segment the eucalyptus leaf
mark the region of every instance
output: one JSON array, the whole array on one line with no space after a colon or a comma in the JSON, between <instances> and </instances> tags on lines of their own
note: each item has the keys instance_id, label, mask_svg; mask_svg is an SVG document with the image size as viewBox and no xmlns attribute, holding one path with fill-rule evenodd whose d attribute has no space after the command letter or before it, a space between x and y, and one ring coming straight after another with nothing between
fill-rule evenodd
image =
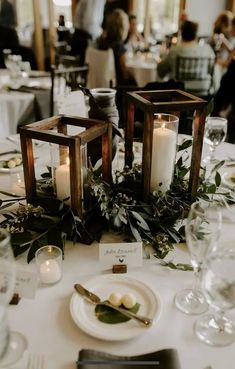
<instances>
[{"instance_id":1,"label":"eucalyptus leaf","mask_svg":"<svg viewBox=\"0 0 235 369\"><path fill-rule=\"evenodd\" d=\"M95 314L100 321L104 323L111 324L116 324L126 322L130 320L130 318L129 318L118 311L110 307L102 305L97 305L95 308ZM130 311L136 314L140 308L140 304L136 303L134 307L130 309L125 310ZM122 304L121 307L125 309L125 308Z\"/></svg>"},{"instance_id":2,"label":"eucalyptus leaf","mask_svg":"<svg viewBox=\"0 0 235 369\"><path fill-rule=\"evenodd\" d=\"M182 144L178 146L178 150L177 151L179 152L184 150L192 146L192 140L185 140Z\"/></svg>"},{"instance_id":3,"label":"eucalyptus leaf","mask_svg":"<svg viewBox=\"0 0 235 369\"><path fill-rule=\"evenodd\" d=\"M221 176L219 172L217 170L216 172L215 179L215 183L217 187L219 187L221 183Z\"/></svg>"}]
</instances>

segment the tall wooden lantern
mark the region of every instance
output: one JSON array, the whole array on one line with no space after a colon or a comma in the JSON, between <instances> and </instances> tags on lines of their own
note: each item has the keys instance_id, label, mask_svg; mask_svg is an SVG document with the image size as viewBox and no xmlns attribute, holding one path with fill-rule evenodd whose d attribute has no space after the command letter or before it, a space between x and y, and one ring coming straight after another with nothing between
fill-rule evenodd
<instances>
[{"instance_id":1,"label":"tall wooden lantern","mask_svg":"<svg viewBox=\"0 0 235 369\"><path fill-rule=\"evenodd\" d=\"M125 164L132 168L133 151L134 117L136 107L144 112L143 131L143 144L142 167L142 175L143 197L146 201L151 191L151 173L153 146L154 127L156 119L162 119L161 115L173 114L177 117L182 112L195 111L194 122L194 128L191 164L189 183L189 189L192 201L195 199L197 190L203 141L204 129L205 125L207 101L180 90L161 90L157 91L145 91L131 92L127 93L127 121L125 143ZM165 122L164 125L169 123Z\"/></svg>"},{"instance_id":2,"label":"tall wooden lantern","mask_svg":"<svg viewBox=\"0 0 235 369\"><path fill-rule=\"evenodd\" d=\"M60 170L61 174L59 179L59 171L57 181L61 184L62 180L66 179L69 190L71 207L75 213L81 216L83 211L82 202L82 195L83 189L81 149L86 145L101 136L102 154L102 178L110 184L112 176L111 172L112 138L112 124L107 122L91 119L81 118L59 115L27 125L20 127L20 134L25 183L26 197L28 201L37 195L34 161L33 145L32 140L35 139L58 145L59 153ZM68 125L86 128L83 132L73 135L68 135Z\"/></svg>"}]
</instances>

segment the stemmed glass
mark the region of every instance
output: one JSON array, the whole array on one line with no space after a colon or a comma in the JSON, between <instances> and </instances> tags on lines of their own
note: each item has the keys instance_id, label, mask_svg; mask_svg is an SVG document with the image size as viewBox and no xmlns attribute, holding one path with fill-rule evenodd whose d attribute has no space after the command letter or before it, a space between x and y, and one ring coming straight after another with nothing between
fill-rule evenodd
<instances>
[{"instance_id":1,"label":"stemmed glass","mask_svg":"<svg viewBox=\"0 0 235 369\"><path fill-rule=\"evenodd\" d=\"M194 328L198 338L208 344L215 346L225 346L230 344L235 341L235 326L229 319L224 316L224 310L233 309L235 306L235 240L231 241L215 243L212 248L210 248L206 257L202 280L202 286L207 300L210 305L215 308L215 314L207 314L199 318L196 322Z\"/></svg>"},{"instance_id":2,"label":"stemmed glass","mask_svg":"<svg viewBox=\"0 0 235 369\"><path fill-rule=\"evenodd\" d=\"M224 141L227 133L227 119L220 117L209 117L206 119L205 132L205 141L210 147L210 155L203 160L204 165L205 164L216 164L218 160L216 160L215 156L215 152L216 148L220 143Z\"/></svg>"},{"instance_id":3,"label":"stemmed glass","mask_svg":"<svg viewBox=\"0 0 235 369\"><path fill-rule=\"evenodd\" d=\"M175 297L175 303L177 308L187 314L201 314L208 309L208 304L199 286L200 282L201 273L203 265L203 261L209 246L219 238L221 226L221 219L222 217L221 212L218 208L215 203L201 200L192 204L188 216L185 229L186 235L186 240L190 255L191 262L194 270L195 278L195 283L193 289L185 289L177 293Z\"/></svg>"}]
</instances>

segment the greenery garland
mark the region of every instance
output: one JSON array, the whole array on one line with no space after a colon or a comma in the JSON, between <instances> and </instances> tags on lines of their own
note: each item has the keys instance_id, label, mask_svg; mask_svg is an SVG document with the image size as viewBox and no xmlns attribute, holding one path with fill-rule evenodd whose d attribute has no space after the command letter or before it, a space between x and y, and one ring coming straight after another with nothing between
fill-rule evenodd
<instances>
[{"instance_id":1,"label":"greenery garland","mask_svg":"<svg viewBox=\"0 0 235 369\"><path fill-rule=\"evenodd\" d=\"M111 229L123 233L126 241L142 241L145 248L149 245L153 248L155 256L161 260L161 265L167 266L174 269L188 270L192 269L188 265L166 262L162 260L174 247L174 243L183 242L185 238L183 220L187 215L190 205L190 195L188 191L188 175L190 168L187 164L189 157L188 150L192 144L192 140L187 140L178 146L178 159L176 163L173 181L169 190L164 194L160 191L153 193L149 202L143 202L141 196L141 165L134 165L132 169L124 167L123 171L116 171L114 183L110 185L103 181L100 175L89 168L88 185L91 206L84 216L82 220L75 216L69 206L53 197L51 189L52 183L50 173L44 174L42 179L38 183L41 194L32 200L31 204L26 205L19 203L18 207L3 213L0 225L11 233L12 246L16 256L28 250L28 262L33 258L37 249L46 244L55 244L63 250L65 238L75 241L90 244L95 240L99 241L103 231ZM218 170L224 164L224 160L213 168L209 176L210 180L206 176L206 168L201 168L197 197L209 200L218 195L217 200L235 203L235 194L231 191L220 193L221 178ZM19 200L0 200L0 211L10 206Z\"/></svg>"}]
</instances>

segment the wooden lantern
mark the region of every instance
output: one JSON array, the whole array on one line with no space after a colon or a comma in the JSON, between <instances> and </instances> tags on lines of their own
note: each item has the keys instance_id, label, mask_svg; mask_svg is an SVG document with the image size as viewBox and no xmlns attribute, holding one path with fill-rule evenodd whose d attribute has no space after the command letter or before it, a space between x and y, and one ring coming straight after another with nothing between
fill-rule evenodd
<instances>
[{"instance_id":1,"label":"wooden lantern","mask_svg":"<svg viewBox=\"0 0 235 369\"><path fill-rule=\"evenodd\" d=\"M20 127L20 137L21 141L22 157L24 169L25 188L27 201L36 196L36 183L32 139L35 139L59 145L60 159L60 163L65 163L65 152L64 147L67 146L69 155L70 183L71 207L76 214L82 217L82 187L81 164L81 147L101 136L102 146L102 175L104 180L111 184L112 175L111 171L112 139L112 124L107 122L91 119L81 118L59 115L27 125ZM67 125L80 127L84 127L86 130L76 135L67 135Z\"/></svg>"},{"instance_id":2,"label":"wooden lantern","mask_svg":"<svg viewBox=\"0 0 235 369\"><path fill-rule=\"evenodd\" d=\"M189 183L189 189L192 201L195 199L197 190L203 141L206 113L207 101L180 90L161 90L157 91L145 91L131 92L127 93L127 121L125 143L125 165L132 167L133 153L134 116L136 107L144 112L143 133L142 177L143 197L146 201L148 199L150 192L151 165L152 159L152 146L154 119L154 114L159 113L170 113L176 115L178 115L185 110L185 112L195 110L193 143L191 161L191 165Z\"/></svg>"}]
</instances>

